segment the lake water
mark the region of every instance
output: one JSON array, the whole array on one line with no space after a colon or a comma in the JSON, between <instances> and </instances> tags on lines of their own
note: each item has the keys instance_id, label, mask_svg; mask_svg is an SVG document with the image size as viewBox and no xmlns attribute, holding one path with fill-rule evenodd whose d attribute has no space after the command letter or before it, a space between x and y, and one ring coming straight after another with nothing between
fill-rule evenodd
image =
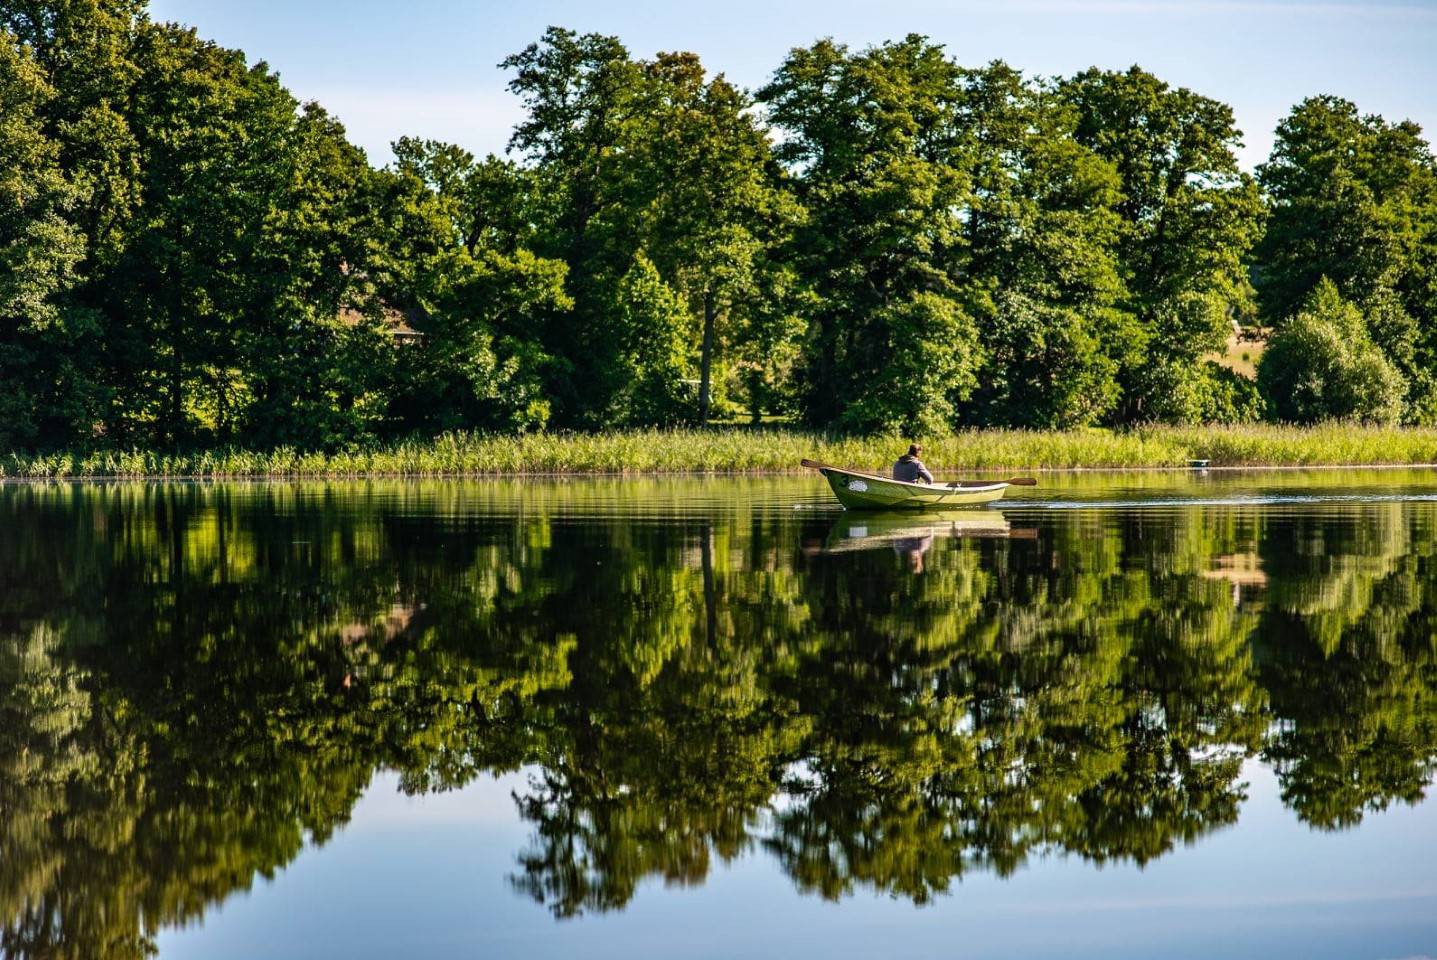
<instances>
[{"instance_id":1,"label":"lake water","mask_svg":"<svg viewBox=\"0 0 1437 960\"><path fill-rule=\"evenodd\" d=\"M38 958L448 957L1286 957L1390 959L1437 954L1437 804L1423 801L1437 767L1437 471L1101 474L1049 477L996 508L943 517L842 514L819 478L0 486L0 956Z\"/></svg>"}]
</instances>

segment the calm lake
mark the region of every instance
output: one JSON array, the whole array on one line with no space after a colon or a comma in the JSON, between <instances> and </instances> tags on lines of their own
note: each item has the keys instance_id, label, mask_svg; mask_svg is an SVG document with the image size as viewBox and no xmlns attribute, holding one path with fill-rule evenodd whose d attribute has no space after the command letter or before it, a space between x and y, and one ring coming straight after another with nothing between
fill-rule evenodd
<instances>
[{"instance_id":1,"label":"calm lake","mask_svg":"<svg viewBox=\"0 0 1437 960\"><path fill-rule=\"evenodd\" d=\"M994 508L938 517L842 514L820 478L0 486L0 955L11 958L502 957L1286 957L1390 960L1437 953L1437 804L1424 800L1437 767L1437 471L1108 473L1047 478Z\"/></svg>"}]
</instances>

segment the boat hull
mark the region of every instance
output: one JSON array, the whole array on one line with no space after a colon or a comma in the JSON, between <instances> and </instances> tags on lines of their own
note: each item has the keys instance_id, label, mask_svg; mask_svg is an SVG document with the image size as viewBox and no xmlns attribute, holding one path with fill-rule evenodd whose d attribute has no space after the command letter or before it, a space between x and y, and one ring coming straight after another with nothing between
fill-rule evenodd
<instances>
[{"instance_id":1,"label":"boat hull","mask_svg":"<svg viewBox=\"0 0 1437 960\"><path fill-rule=\"evenodd\" d=\"M829 467L820 468L837 498L846 508L856 510L935 510L971 506L994 502L1002 498L1008 486L1006 482L977 485L956 485L908 483Z\"/></svg>"}]
</instances>

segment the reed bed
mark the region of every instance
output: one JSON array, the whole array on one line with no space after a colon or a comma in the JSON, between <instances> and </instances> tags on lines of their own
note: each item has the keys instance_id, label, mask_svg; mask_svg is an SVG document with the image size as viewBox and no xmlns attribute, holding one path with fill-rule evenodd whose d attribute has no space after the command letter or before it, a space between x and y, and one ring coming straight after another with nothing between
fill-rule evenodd
<instances>
[{"instance_id":1,"label":"reed bed","mask_svg":"<svg viewBox=\"0 0 1437 960\"><path fill-rule=\"evenodd\" d=\"M426 442L411 441L328 453L285 448L263 451L224 449L179 453L138 450L0 454L0 479L374 477L424 477L509 474L766 473L798 471L801 457L869 469L882 469L906 448L907 440L897 436L842 437L798 430L733 428L709 430L649 430L597 433L542 433L511 436L450 433ZM1118 431L1092 429L1075 431L973 430L924 439L924 459L944 472L1179 467L1194 459L1208 459L1214 467L1250 467L1437 464L1437 429L1372 427L1336 423L1314 426L1155 427Z\"/></svg>"}]
</instances>

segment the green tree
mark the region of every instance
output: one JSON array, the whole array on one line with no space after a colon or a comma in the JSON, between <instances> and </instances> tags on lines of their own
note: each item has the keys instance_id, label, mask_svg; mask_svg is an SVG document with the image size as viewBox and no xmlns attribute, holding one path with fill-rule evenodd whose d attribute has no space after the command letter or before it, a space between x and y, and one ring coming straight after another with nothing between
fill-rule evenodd
<instances>
[{"instance_id":1,"label":"green tree","mask_svg":"<svg viewBox=\"0 0 1437 960\"><path fill-rule=\"evenodd\" d=\"M536 257L524 249L509 257L488 249L475 258L461 248L442 258L419 292L417 326L424 338L419 346L400 346L396 372L400 382L393 390L402 424L429 434L448 429L520 430L544 426L550 419L551 407L541 375L550 364L538 343L523 332L536 318L570 303L563 288L564 264Z\"/></svg>"},{"instance_id":2,"label":"green tree","mask_svg":"<svg viewBox=\"0 0 1437 960\"><path fill-rule=\"evenodd\" d=\"M334 448L370 437L383 424L385 375L395 362L387 331L376 320L371 279L380 229L380 187L361 150L348 143L342 126L316 104L306 104L285 133L259 223L235 336L243 375L244 403L231 428L248 443L260 446L292 444L307 448Z\"/></svg>"},{"instance_id":3,"label":"green tree","mask_svg":"<svg viewBox=\"0 0 1437 960\"><path fill-rule=\"evenodd\" d=\"M278 286L270 275L279 258L264 261L263 225L288 176L289 138L295 125L296 102L263 65L249 70L240 52L223 49L175 27L145 25L136 43L136 62L143 67L135 84L131 119L141 158L140 205L126 226L125 246L117 261L104 308L124 326L127 360L115 373L123 375L124 432L139 431L150 442L184 444L199 439L228 438L249 389L239 346L241 328L255 311L273 308L273 298L255 296L257 285Z\"/></svg>"},{"instance_id":4,"label":"green tree","mask_svg":"<svg viewBox=\"0 0 1437 960\"><path fill-rule=\"evenodd\" d=\"M1072 308L1045 305L1018 292L1003 292L995 299L993 319L985 329L988 357L977 398L981 421L1030 428L1069 427L1097 423L1112 409L1118 400L1117 363L1107 354L1084 314Z\"/></svg>"},{"instance_id":5,"label":"green tree","mask_svg":"<svg viewBox=\"0 0 1437 960\"><path fill-rule=\"evenodd\" d=\"M987 358L968 419L976 423L1056 428L1089 425L1103 420L1119 400L1118 369L1131 356L1137 331L1118 305L1123 292L1116 247L1121 222L1112 208L1118 199L1117 178L1109 164L1074 138L1075 110L1001 61L967 74L963 135L974 157L974 192L966 226L971 254L970 277Z\"/></svg>"},{"instance_id":6,"label":"green tree","mask_svg":"<svg viewBox=\"0 0 1437 960\"><path fill-rule=\"evenodd\" d=\"M14 36L0 31L0 383L0 447L32 446L46 438L74 436L101 415L99 371L84 359L95 352L98 330L94 316L70 296L85 252L83 235L71 218L84 193L61 170L59 144L43 133L43 110L55 97L30 49L19 45Z\"/></svg>"},{"instance_id":7,"label":"green tree","mask_svg":"<svg viewBox=\"0 0 1437 960\"><path fill-rule=\"evenodd\" d=\"M474 254L486 247L508 254L533 241L534 172L492 154L480 160L467 150L444 142L403 137L393 144L397 172L413 175L429 187L453 230L452 241Z\"/></svg>"},{"instance_id":8,"label":"green tree","mask_svg":"<svg viewBox=\"0 0 1437 960\"><path fill-rule=\"evenodd\" d=\"M641 253L617 286L616 306L625 336L624 364L628 369L629 384L621 393L615 414L619 423L673 425L691 420L693 415L692 393L685 382L692 369L692 317L683 298L665 282L652 262Z\"/></svg>"},{"instance_id":9,"label":"green tree","mask_svg":"<svg viewBox=\"0 0 1437 960\"><path fill-rule=\"evenodd\" d=\"M1329 95L1302 100L1278 126L1272 156L1259 170L1259 179L1270 196L1272 219L1258 252L1256 275L1265 314L1274 323L1296 311L1323 278L1329 279L1344 297L1379 315L1380 346L1400 369L1425 374L1409 378L1407 412L1412 419L1430 420L1434 405L1432 380L1424 373L1437 366L1437 161L1415 122L1388 123L1377 115L1360 115L1355 104ZM1398 308L1411 322L1398 318Z\"/></svg>"},{"instance_id":10,"label":"green tree","mask_svg":"<svg viewBox=\"0 0 1437 960\"><path fill-rule=\"evenodd\" d=\"M757 121L750 99L720 76L709 78L694 54L662 54L643 66L643 92L625 132L623 147L628 174L625 203L646 255L676 290L681 291L698 320L698 376L697 421L705 426L713 406L715 371L724 343L753 328L753 317L770 306L759 302L769 289L759 281L759 273L772 267L769 256L772 238L792 220L796 210L781 186L766 132Z\"/></svg>"},{"instance_id":11,"label":"green tree","mask_svg":"<svg viewBox=\"0 0 1437 960\"><path fill-rule=\"evenodd\" d=\"M136 61L139 36L147 27L146 0L10 0L0 6L0 26L30 50L54 93L39 113L43 132L58 144L60 164L81 191L73 217L87 240L87 258L83 278L96 280L89 294L99 293L104 281L98 272L112 266L125 241L126 221L140 203L139 186L141 159L126 108L142 68Z\"/></svg>"},{"instance_id":12,"label":"green tree","mask_svg":"<svg viewBox=\"0 0 1437 960\"><path fill-rule=\"evenodd\" d=\"M972 391L977 382L972 346L976 338L975 324L953 299L930 292L917 292L905 299L885 306L871 320L873 335L885 338L882 347L892 358L877 371L863 394L848 406L839 422L862 430L876 425L896 427L910 434L939 433L950 428L958 413L953 402Z\"/></svg>"},{"instance_id":13,"label":"green tree","mask_svg":"<svg viewBox=\"0 0 1437 960\"><path fill-rule=\"evenodd\" d=\"M503 60L499 66L514 73L508 88L523 100L528 115L514 129L509 147L534 163L542 228L535 237L534 252L543 258L560 260L567 266L565 288L573 308L547 314L540 325L542 350L564 362L554 367L545 391L554 403L556 421L568 425L599 426L608 420L614 400L626 386L621 351L625 340L615 311L613 290L633 262L632 238L626 234L623 203L624 166L620 146L642 90L642 70L616 38L551 27L540 41Z\"/></svg>"},{"instance_id":14,"label":"green tree","mask_svg":"<svg viewBox=\"0 0 1437 960\"><path fill-rule=\"evenodd\" d=\"M1062 82L1057 92L1078 111L1074 137L1113 165L1120 178L1121 199L1115 205L1124 223L1119 248L1126 307L1142 331L1133 351L1123 359L1121 420L1190 422L1216 418L1224 404L1208 400L1220 388L1201 356L1221 349L1235 325L1255 317L1255 303L1247 272L1248 254L1259 236L1265 210L1255 180L1239 169L1235 151L1242 145L1230 106L1181 88L1175 89L1135 66L1124 73L1091 69Z\"/></svg>"},{"instance_id":15,"label":"green tree","mask_svg":"<svg viewBox=\"0 0 1437 960\"><path fill-rule=\"evenodd\" d=\"M776 155L794 174L796 191L809 216L795 232L791 254L802 282L813 291L800 377L803 414L810 422L864 430L883 428L915 430L944 422L971 391L980 348L962 288L963 209L968 205L970 178L961 154L958 114L964 96L960 71L938 46L917 36L854 53L828 39L792 52L758 96L781 133ZM933 376L902 384L899 357L919 348ZM887 379L889 386L866 403L871 385ZM919 345L904 338L911 332L923 338Z\"/></svg>"},{"instance_id":16,"label":"green tree","mask_svg":"<svg viewBox=\"0 0 1437 960\"><path fill-rule=\"evenodd\" d=\"M1395 422L1401 415L1407 384L1371 339L1360 310L1342 297L1334 283L1324 280L1317 285L1304 307L1275 334L1261 360L1258 373L1259 385L1275 418L1288 422L1307 423L1330 418L1342 418L1383 423Z\"/></svg>"},{"instance_id":17,"label":"green tree","mask_svg":"<svg viewBox=\"0 0 1437 960\"><path fill-rule=\"evenodd\" d=\"M28 0L0 5L0 31L8 31L32 56L52 94L35 105L34 118L42 134L54 143L58 165L75 191L65 217L83 239L65 298L50 304L67 317L62 325L48 325L50 334L70 333L52 340L45 356L31 356L32 369L47 382L72 378L76 403L47 403L47 420L36 428L32 440L38 447L93 442L97 426L112 440L124 412L117 386L126 379L116 373L133 342L124 336L125 325L104 309L112 270L125 247L126 227L140 202L140 155L127 111L140 69L135 60L138 35L145 24L143 0Z\"/></svg>"},{"instance_id":18,"label":"green tree","mask_svg":"<svg viewBox=\"0 0 1437 960\"><path fill-rule=\"evenodd\" d=\"M31 53L51 92L32 104L33 122L47 139L72 191L63 208L77 241L64 288L47 294L45 330L54 343L31 366L34 383L66 391L66 402L47 403L48 419L33 431L44 445L93 442L97 426L108 443L190 444L239 441L325 446L354 440L373 426L375 379L382 353L374 324L347 324L338 318L362 296L374 204L369 165L321 108L300 106L263 64L249 67L243 54L200 40L193 31L149 22L141 4L114 0L56 1L6 4L2 22Z\"/></svg>"},{"instance_id":19,"label":"green tree","mask_svg":"<svg viewBox=\"0 0 1437 960\"><path fill-rule=\"evenodd\" d=\"M564 262L535 256L526 241L530 187L528 174L493 157L478 162L469 152L445 143L405 139L395 143L395 167L382 176L381 250L375 257L377 306L399 311L423 338L417 343L396 344L388 416L401 431L429 434L451 429L518 430L546 426L552 415L551 378L565 360L547 355L539 327L572 305L564 289L567 269Z\"/></svg>"}]
</instances>

